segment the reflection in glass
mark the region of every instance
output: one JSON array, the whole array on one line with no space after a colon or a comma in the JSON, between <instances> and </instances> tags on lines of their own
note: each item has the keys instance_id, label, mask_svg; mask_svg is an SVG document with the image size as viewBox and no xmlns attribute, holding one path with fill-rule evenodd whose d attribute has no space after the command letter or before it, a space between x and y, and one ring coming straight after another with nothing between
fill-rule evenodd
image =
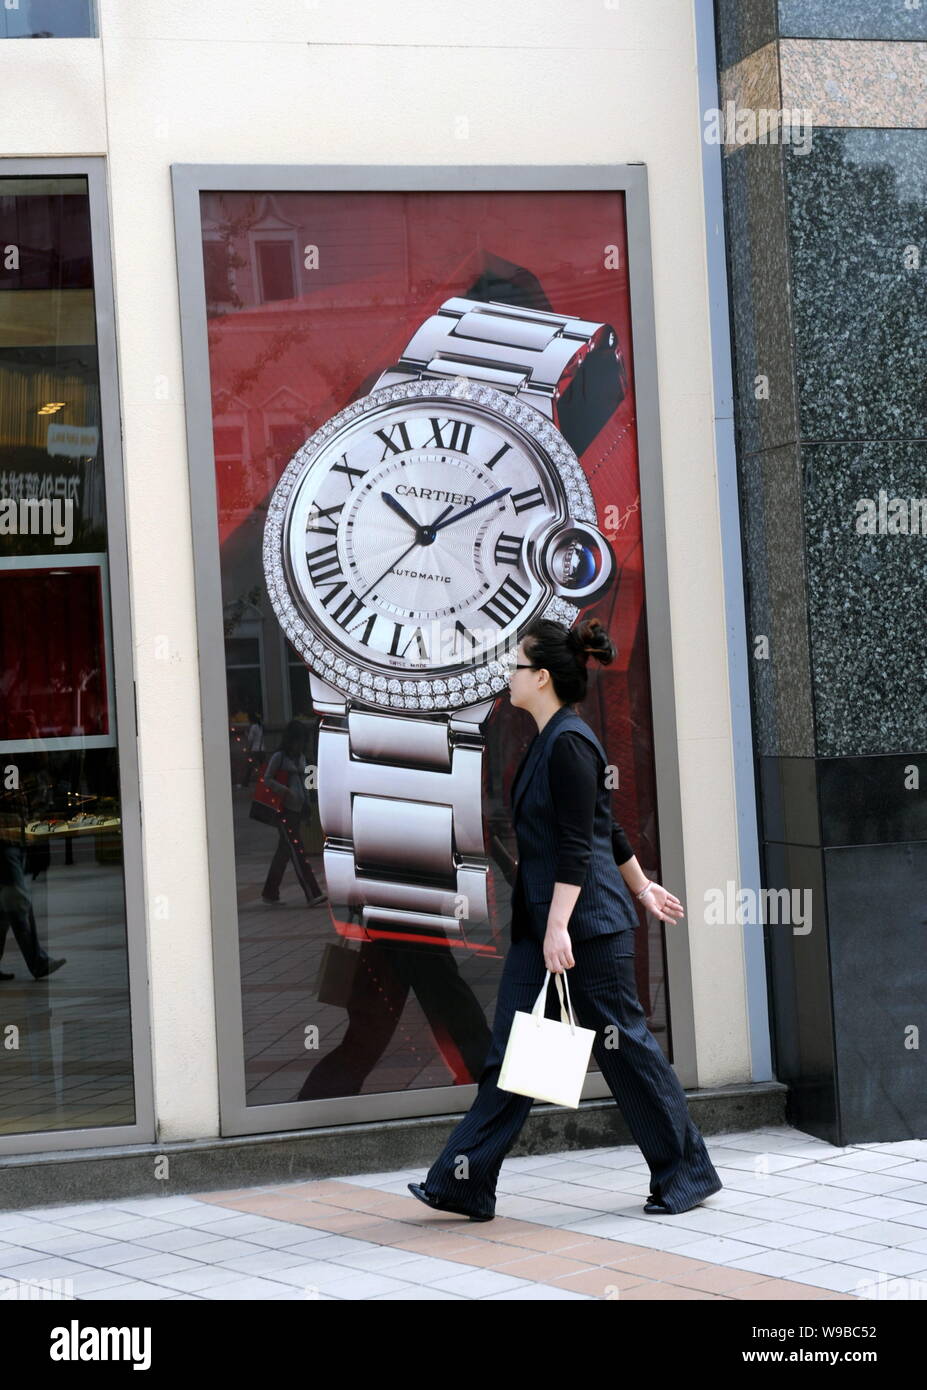
<instances>
[{"instance_id":1,"label":"reflection in glass","mask_svg":"<svg viewBox=\"0 0 927 1390\"><path fill-rule=\"evenodd\" d=\"M200 195L226 664L226 682L247 1102L253 1106L409 1091L477 1082L488 1050L501 967L508 947L516 850L509 805L510 782L535 726L502 695L487 725L483 809L491 865L488 890L491 923L483 936L433 927L430 941L367 931L362 908L318 900L328 888L316 781L320 724L309 669L283 631L266 588L262 545L270 498L293 455L328 418L365 393L402 351L415 328L448 296L466 293L498 251L520 247L559 309L617 323L631 360L628 280L590 264L585 247L624 242L622 197L605 193L575 195L213 192ZM627 389L587 462L602 503L612 504L608 525L622 574L603 609L622 659L600 675L584 712L622 773L614 808L648 874L660 879L643 595L643 568L633 391ZM657 923L638 932L638 987L652 1030L669 1045L662 933ZM600 558L582 543L565 547L560 564L580 588L594 579ZM368 582L384 569L390 556L370 553ZM290 792L290 804L280 820L273 799ZM367 528L371 552L378 551L376 525ZM549 227L557 229L557 251L551 254Z\"/></svg>"},{"instance_id":2,"label":"reflection in glass","mask_svg":"<svg viewBox=\"0 0 927 1390\"><path fill-rule=\"evenodd\" d=\"M0 493L0 999L6 1043L0 1093L0 1134L127 1124L135 1120L128 989L120 792L108 579L107 538L88 194L84 177L0 179Z\"/></svg>"}]
</instances>

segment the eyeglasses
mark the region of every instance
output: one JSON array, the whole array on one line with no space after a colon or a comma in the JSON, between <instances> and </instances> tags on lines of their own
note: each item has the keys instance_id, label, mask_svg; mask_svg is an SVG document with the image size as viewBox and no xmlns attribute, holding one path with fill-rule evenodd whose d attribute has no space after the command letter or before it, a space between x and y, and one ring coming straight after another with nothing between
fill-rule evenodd
<instances>
[{"instance_id":1,"label":"eyeglasses","mask_svg":"<svg viewBox=\"0 0 927 1390\"><path fill-rule=\"evenodd\" d=\"M509 674L519 669L527 669L538 670L543 669L532 665L521 663L511 663L508 668Z\"/></svg>"}]
</instances>

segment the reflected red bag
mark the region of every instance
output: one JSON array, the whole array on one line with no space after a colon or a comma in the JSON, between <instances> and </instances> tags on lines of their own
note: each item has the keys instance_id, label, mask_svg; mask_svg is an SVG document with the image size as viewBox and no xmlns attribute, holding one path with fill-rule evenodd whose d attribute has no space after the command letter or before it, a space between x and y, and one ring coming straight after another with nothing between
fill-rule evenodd
<instances>
[{"instance_id":1,"label":"reflected red bag","mask_svg":"<svg viewBox=\"0 0 927 1390\"><path fill-rule=\"evenodd\" d=\"M275 792L265 781L265 773L270 759L260 769L249 812L250 818L275 827L279 826L280 814L284 807L284 794Z\"/></svg>"}]
</instances>

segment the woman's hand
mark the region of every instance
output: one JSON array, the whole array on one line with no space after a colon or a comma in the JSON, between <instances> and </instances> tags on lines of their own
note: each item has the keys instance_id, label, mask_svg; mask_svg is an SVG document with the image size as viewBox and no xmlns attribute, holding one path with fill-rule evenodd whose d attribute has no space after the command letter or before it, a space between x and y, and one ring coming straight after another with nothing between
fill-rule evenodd
<instances>
[{"instance_id":1,"label":"woman's hand","mask_svg":"<svg viewBox=\"0 0 927 1390\"><path fill-rule=\"evenodd\" d=\"M564 926L549 925L546 930L543 948L545 967L553 973L558 974L574 966L574 961L568 929Z\"/></svg>"},{"instance_id":2,"label":"woman's hand","mask_svg":"<svg viewBox=\"0 0 927 1390\"><path fill-rule=\"evenodd\" d=\"M649 911L663 921L673 923L684 915L683 906L680 900L653 880L638 900Z\"/></svg>"}]
</instances>

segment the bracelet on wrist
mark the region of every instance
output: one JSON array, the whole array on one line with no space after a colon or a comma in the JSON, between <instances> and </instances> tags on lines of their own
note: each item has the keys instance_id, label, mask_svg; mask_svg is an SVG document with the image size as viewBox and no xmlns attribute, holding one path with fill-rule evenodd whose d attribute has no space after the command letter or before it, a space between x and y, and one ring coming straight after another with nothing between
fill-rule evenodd
<instances>
[{"instance_id":1,"label":"bracelet on wrist","mask_svg":"<svg viewBox=\"0 0 927 1390\"><path fill-rule=\"evenodd\" d=\"M648 880L644 887L635 894L636 899L640 899L653 885L652 881Z\"/></svg>"}]
</instances>

